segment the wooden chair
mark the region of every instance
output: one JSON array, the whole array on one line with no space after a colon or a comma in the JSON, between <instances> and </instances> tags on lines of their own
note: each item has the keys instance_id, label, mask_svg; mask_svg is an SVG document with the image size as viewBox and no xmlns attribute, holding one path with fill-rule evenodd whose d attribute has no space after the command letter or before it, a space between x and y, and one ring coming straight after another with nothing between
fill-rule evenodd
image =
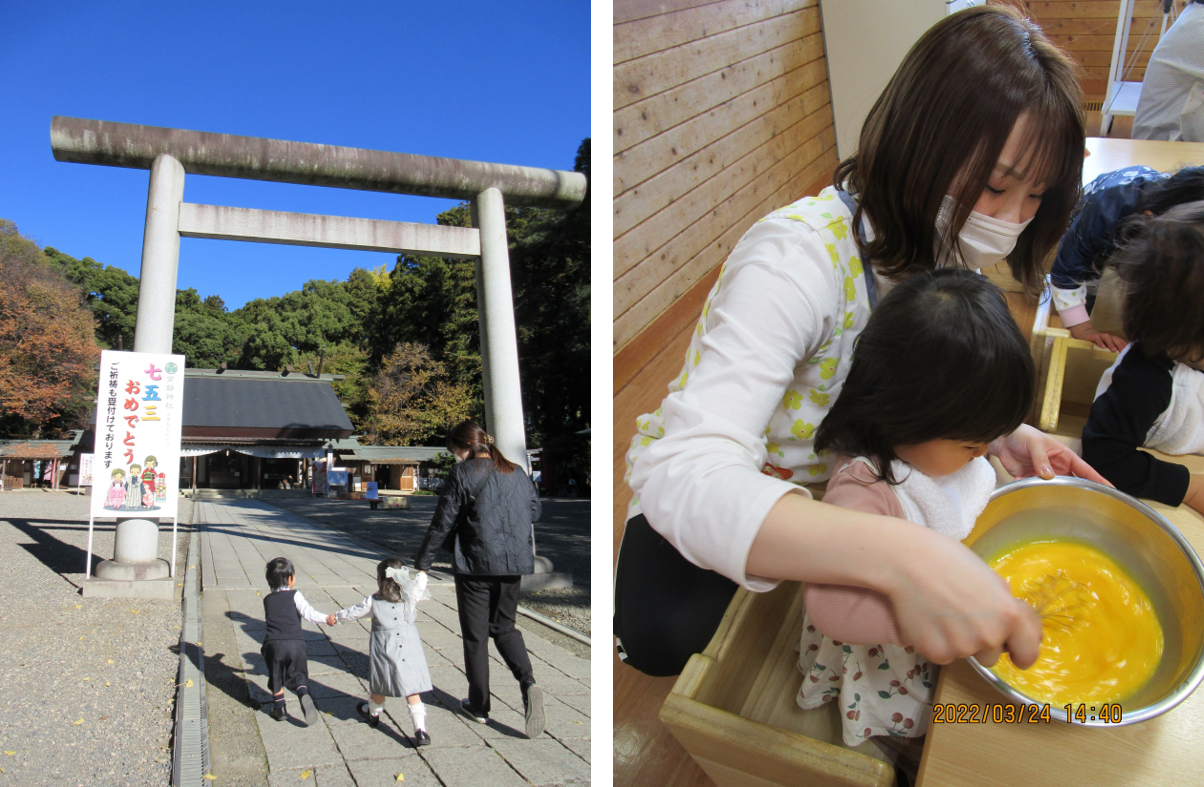
<instances>
[{"instance_id":1,"label":"wooden chair","mask_svg":"<svg viewBox=\"0 0 1204 787\"><path fill-rule=\"evenodd\" d=\"M837 702L812 711L802 711L794 702L803 677L796 666L802 625L802 587L796 582L785 582L772 592L761 594L738 590L715 635L705 651L692 657L661 708L660 719L718 787L762 787L806 784L810 787L889 787L895 781L894 769L871 741L850 750L841 744L841 721Z\"/></svg>"},{"instance_id":2,"label":"wooden chair","mask_svg":"<svg viewBox=\"0 0 1204 787\"><path fill-rule=\"evenodd\" d=\"M1096 389L1103 374L1115 361L1119 354L1099 348L1091 342L1073 339L1068 336L1056 336L1052 341L1043 391L1038 427L1046 433L1076 438L1080 437L1090 411Z\"/></svg>"}]
</instances>

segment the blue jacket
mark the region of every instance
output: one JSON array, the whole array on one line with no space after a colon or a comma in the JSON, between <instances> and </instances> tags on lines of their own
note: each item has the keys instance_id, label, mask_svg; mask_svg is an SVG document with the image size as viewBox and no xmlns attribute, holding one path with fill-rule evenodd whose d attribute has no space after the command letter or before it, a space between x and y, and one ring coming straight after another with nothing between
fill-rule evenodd
<instances>
[{"instance_id":1,"label":"blue jacket","mask_svg":"<svg viewBox=\"0 0 1204 787\"><path fill-rule=\"evenodd\" d=\"M1138 165L1100 175L1086 187L1080 209L1060 242L1051 273L1052 286L1064 290L1074 290L1084 283L1096 280L1100 277L1102 264L1115 250L1114 232L1121 223L1135 212L1143 194L1150 187L1169 177L1169 173L1161 173L1149 167Z\"/></svg>"}]
</instances>

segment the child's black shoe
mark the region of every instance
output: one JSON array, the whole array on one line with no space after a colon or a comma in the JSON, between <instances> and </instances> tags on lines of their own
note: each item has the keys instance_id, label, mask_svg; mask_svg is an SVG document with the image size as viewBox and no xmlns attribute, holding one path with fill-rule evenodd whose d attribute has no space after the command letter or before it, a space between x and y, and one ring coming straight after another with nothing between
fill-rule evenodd
<instances>
[{"instance_id":1,"label":"child's black shoe","mask_svg":"<svg viewBox=\"0 0 1204 787\"><path fill-rule=\"evenodd\" d=\"M431 739L428 733L424 730L417 730L414 735L415 745L418 747L427 746L431 745Z\"/></svg>"},{"instance_id":2,"label":"child's black shoe","mask_svg":"<svg viewBox=\"0 0 1204 787\"><path fill-rule=\"evenodd\" d=\"M370 713L370 709L368 703L359 703L356 707L357 712L361 717L365 719L371 728L376 729L379 724L379 715L375 716Z\"/></svg>"},{"instance_id":3,"label":"child's black shoe","mask_svg":"<svg viewBox=\"0 0 1204 787\"><path fill-rule=\"evenodd\" d=\"M274 704L270 711L270 716L277 721L283 721L286 717L285 707L280 706L276 706Z\"/></svg>"}]
</instances>

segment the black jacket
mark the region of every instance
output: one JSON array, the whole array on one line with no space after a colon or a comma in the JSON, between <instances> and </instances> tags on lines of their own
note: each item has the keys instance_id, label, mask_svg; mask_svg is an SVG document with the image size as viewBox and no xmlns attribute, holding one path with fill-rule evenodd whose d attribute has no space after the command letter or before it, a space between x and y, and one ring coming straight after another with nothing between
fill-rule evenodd
<instances>
[{"instance_id":1,"label":"black jacket","mask_svg":"<svg viewBox=\"0 0 1204 787\"><path fill-rule=\"evenodd\" d=\"M527 475L518 467L510 475L496 472L491 458L477 458L459 463L453 468L440 498L429 529L417 553L415 564L419 570L429 570L436 550L443 544L449 533L454 533L453 567L456 574L480 576L499 575L526 575L534 573L533 532L532 522L539 520L541 508L534 485ZM473 506L468 500L479 485L480 489Z\"/></svg>"}]
</instances>

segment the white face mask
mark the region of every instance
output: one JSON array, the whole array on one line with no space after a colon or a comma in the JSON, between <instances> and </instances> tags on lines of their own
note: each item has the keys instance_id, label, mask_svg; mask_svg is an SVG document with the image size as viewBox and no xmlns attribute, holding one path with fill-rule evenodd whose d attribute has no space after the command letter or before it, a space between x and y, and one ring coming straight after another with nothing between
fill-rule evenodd
<instances>
[{"instance_id":1,"label":"white face mask","mask_svg":"<svg viewBox=\"0 0 1204 787\"><path fill-rule=\"evenodd\" d=\"M967 268L976 269L992 266L1007 257L1015 247L1018 238L1031 221L1015 223L1000 220L972 211L958 235L961 255ZM952 196L946 194L936 221L938 237L938 246L942 245L941 239L945 236L956 202ZM954 250L946 248L938 252L938 265L944 267L953 264L956 259Z\"/></svg>"}]
</instances>

